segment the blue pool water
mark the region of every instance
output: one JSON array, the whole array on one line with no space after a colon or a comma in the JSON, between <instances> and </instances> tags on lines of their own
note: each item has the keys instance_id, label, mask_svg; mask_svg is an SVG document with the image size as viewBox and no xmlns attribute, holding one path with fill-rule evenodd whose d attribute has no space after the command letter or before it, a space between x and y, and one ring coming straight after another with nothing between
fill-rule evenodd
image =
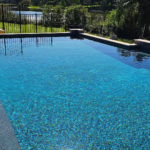
<instances>
[{"instance_id":1,"label":"blue pool water","mask_svg":"<svg viewBox=\"0 0 150 150\"><path fill-rule=\"evenodd\" d=\"M150 145L150 62L149 55L135 51L127 51L99 43L87 40L71 40L68 38L37 38L29 39L0 39L0 98L15 132L20 145L23 150L46 150L50 149L55 150L89 150L110 149L114 150L119 149L149 149Z\"/></svg>"}]
</instances>

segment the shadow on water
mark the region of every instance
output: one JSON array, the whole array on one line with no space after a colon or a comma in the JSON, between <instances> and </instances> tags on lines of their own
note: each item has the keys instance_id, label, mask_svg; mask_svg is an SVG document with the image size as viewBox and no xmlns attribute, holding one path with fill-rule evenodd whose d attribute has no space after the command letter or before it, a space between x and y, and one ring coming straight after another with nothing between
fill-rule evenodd
<instances>
[{"instance_id":1,"label":"shadow on water","mask_svg":"<svg viewBox=\"0 0 150 150\"><path fill-rule=\"evenodd\" d=\"M126 64L127 64L135 68L144 68L150 70L150 54L145 50L140 50L142 51L138 50L127 50L119 48L117 48L117 54L121 57L116 58L119 60Z\"/></svg>"},{"instance_id":2,"label":"shadow on water","mask_svg":"<svg viewBox=\"0 0 150 150\"><path fill-rule=\"evenodd\" d=\"M142 49L140 50L141 49L133 50L127 50L120 48L110 46L100 43L87 40L84 40L84 43L103 53L117 60L118 60L123 63L133 67L136 68L140 69L143 68L150 70L150 51Z\"/></svg>"},{"instance_id":3,"label":"shadow on water","mask_svg":"<svg viewBox=\"0 0 150 150\"><path fill-rule=\"evenodd\" d=\"M125 57L129 57L133 56L134 57L134 61L137 62L142 63L143 61L147 61L149 59L150 55L150 54L144 53L145 52L135 51L131 51L118 48L117 51L118 52L120 56Z\"/></svg>"}]
</instances>

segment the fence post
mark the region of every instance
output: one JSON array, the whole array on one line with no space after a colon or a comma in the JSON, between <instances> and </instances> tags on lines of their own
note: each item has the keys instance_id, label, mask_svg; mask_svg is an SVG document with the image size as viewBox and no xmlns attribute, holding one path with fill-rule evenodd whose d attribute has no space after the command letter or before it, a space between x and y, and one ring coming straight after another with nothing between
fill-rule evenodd
<instances>
[{"instance_id":1,"label":"fence post","mask_svg":"<svg viewBox=\"0 0 150 150\"><path fill-rule=\"evenodd\" d=\"M83 16L82 17L82 29L84 29L84 27Z\"/></svg>"},{"instance_id":2,"label":"fence post","mask_svg":"<svg viewBox=\"0 0 150 150\"><path fill-rule=\"evenodd\" d=\"M20 34L21 32L21 15L20 8L20 4L19 6L19 13L20 25Z\"/></svg>"},{"instance_id":3,"label":"fence post","mask_svg":"<svg viewBox=\"0 0 150 150\"><path fill-rule=\"evenodd\" d=\"M4 19L4 14L3 3L2 5L2 20L3 26L3 30L5 30Z\"/></svg>"},{"instance_id":4,"label":"fence post","mask_svg":"<svg viewBox=\"0 0 150 150\"><path fill-rule=\"evenodd\" d=\"M37 13L35 14L36 20L36 34L37 32Z\"/></svg>"},{"instance_id":5,"label":"fence post","mask_svg":"<svg viewBox=\"0 0 150 150\"><path fill-rule=\"evenodd\" d=\"M21 12L20 13L21 9L20 11L21 7L19 4L19 15Z\"/></svg>"},{"instance_id":6,"label":"fence post","mask_svg":"<svg viewBox=\"0 0 150 150\"><path fill-rule=\"evenodd\" d=\"M51 15L51 33L53 29L52 28L52 12Z\"/></svg>"},{"instance_id":7,"label":"fence post","mask_svg":"<svg viewBox=\"0 0 150 150\"><path fill-rule=\"evenodd\" d=\"M65 29L65 33L66 31L66 16L64 19L65 25L64 23Z\"/></svg>"}]
</instances>

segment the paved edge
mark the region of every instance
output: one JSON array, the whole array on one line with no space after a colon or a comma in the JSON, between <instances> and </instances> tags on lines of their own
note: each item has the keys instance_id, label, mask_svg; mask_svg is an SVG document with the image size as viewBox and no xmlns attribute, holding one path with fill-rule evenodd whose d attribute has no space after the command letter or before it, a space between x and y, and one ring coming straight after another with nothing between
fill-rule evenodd
<instances>
[{"instance_id":1,"label":"paved edge","mask_svg":"<svg viewBox=\"0 0 150 150\"><path fill-rule=\"evenodd\" d=\"M129 50L138 49L138 45L136 44L129 44L127 43L114 40L108 39L101 37L96 36L85 33L80 33L79 35L84 38L85 38L95 41L106 44L112 46L120 48Z\"/></svg>"},{"instance_id":2,"label":"paved edge","mask_svg":"<svg viewBox=\"0 0 150 150\"><path fill-rule=\"evenodd\" d=\"M20 146L15 134L10 122L9 121L6 113L2 105L1 100L0 102L0 150L21 150Z\"/></svg>"},{"instance_id":3,"label":"paved edge","mask_svg":"<svg viewBox=\"0 0 150 150\"><path fill-rule=\"evenodd\" d=\"M136 44L129 44L127 43L114 40L108 39L101 37L96 36L89 34L80 32L81 29L73 29L74 32L77 32L77 36L76 34L75 37L72 35L75 35L71 32L73 30L70 30L70 32L66 32L54 33L21 33L13 34L15 33L9 34L0 34L0 38L19 38L36 37L61 37L68 36L72 37L72 36L75 38L85 38L95 41L109 45L116 47L125 49L130 50L137 49L140 47ZM84 32L83 29L82 31Z\"/></svg>"},{"instance_id":4,"label":"paved edge","mask_svg":"<svg viewBox=\"0 0 150 150\"><path fill-rule=\"evenodd\" d=\"M150 50L150 41L141 39L134 39L135 43L140 47L140 49Z\"/></svg>"},{"instance_id":5,"label":"paved edge","mask_svg":"<svg viewBox=\"0 0 150 150\"><path fill-rule=\"evenodd\" d=\"M7 34L8 33L4 34L0 34L0 38L20 38L35 37L51 37L51 36L55 37L70 36L71 35L70 32L62 32L60 33L21 33L13 34L15 33Z\"/></svg>"}]
</instances>

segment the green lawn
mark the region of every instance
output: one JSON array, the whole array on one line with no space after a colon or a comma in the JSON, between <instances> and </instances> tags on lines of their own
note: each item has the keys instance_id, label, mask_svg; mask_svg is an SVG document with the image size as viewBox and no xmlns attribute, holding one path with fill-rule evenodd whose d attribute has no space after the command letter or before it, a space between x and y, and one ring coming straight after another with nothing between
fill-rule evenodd
<instances>
[{"instance_id":1,"label":"green lawn","mask_svg":"<svg viewBox=\"0 0 150 150\"><path fill-rule=\"evenodd\" d=\"M102 5L86 5L88 6L85 5L86 8L95 7L100 7Z\"/></svg>"},{"instance_id":2,"label":"green lawn","mask_svg":"<svg viewBox=\"0 0 150 150\"><path fill-rule=\"evenodd\" d=\"M20 24L9 23L5 23L5 33L20 33ZM21 28L21 33L36 33L36 25L32 24L28 24L24 25L22 23ZM37 27L37 31L38 33L51 32L51 27L46 27L38 25ZM54 28L53 26L52 31L53 32L65 32L64 28L60 27L62 28ZM2 22L0 22L0 27L2 27Z\"/></svg>"},{"instance_id":3,"label":"green lawn","mask_svg":"<svg viewBox=\"0 0 150 150\"><path fill-rule=\"evenodd\" d=\"M38 6L32 6L32 5L27 8L32 9L40 9L40 7Z\"/></svg>"}]
</instances>

